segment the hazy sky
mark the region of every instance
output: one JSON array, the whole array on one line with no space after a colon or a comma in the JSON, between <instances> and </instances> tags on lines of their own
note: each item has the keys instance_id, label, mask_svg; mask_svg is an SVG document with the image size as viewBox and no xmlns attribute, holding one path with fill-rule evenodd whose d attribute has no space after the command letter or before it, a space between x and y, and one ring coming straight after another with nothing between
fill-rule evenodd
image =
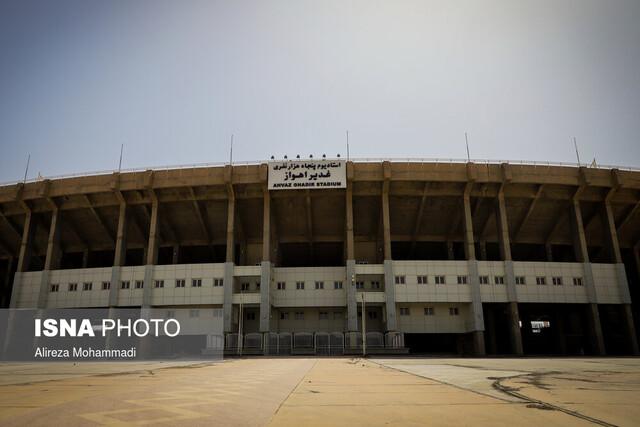
<instances>
[{"instance_id":1,"label":"hazy sky","mask_svg":"<svg viewBox=\"0 0 640 427\"><path fill-rule=\"evenodd\" d=\"M238 1L67 1L1 0L0 5L0 182L22 179L27 156L31 152L30 177L117 168L120 144L125 144L123 168L229 160L229 136L235 133L234 160L260 160L273 156L345 153L345 129L350 129L351 157L465 157L464 132L469 131L472 158L576 161L571 136L577 136L583 162L595 158L599 163L640 166L640 0L348 1L342 0Z\"/></svg>"}]
</instances>

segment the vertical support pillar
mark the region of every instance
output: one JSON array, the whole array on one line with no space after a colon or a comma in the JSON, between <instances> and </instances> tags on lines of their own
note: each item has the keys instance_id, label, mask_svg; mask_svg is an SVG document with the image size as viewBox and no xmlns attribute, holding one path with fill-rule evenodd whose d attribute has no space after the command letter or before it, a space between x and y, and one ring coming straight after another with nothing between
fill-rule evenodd
<instances>
[{"instance_id":1,"label":"vertical support pillar","mask_svg":"<svg viewBox=\"0 0 640 427\"><path fill-rule=\"evenodd\" d=\"M394 276L394 268L392 258L390 224L389 195L390 169L389 162L384 162L383 166L385 179L383 183L382 194L383 239L384 241L384 274L385 288L386 310L386 327L387 331L393 331L397 330L396 306ZM363 317L367 314L362 313Z\"/></svg>"},{"instance_id":2,"label":"vertical support pillar","mask_svg":"<svg viewBox=\"0 0 640 427\"><path fill-rule=\"evenodd\" d=\"M234 263L235 247L235 241L234 237L235 229L235 196L232 188L229 192L228 205L227 215L226 244L226 262ZM228 185L231 187L231 184Z\"/></svg>"},{"instance_id":3,"label":"vertical support pillar","mask_svg":"<svg viewBox=\"0 0 640 427\"><path fill-rule=\"evenodd\" d=\"M582 218L581 206L578 198L579 190L572 199L570 207L571 213L571 221L575 255L578 262L583 263L584 279L587 295L588 302L587 313L589 325L589 330L592 336L592 346L596 355L603 355L606 353L603 335L597 303L592 267L590 262Z\"/></svg>"},{"instance_id":4,"label":"vertical support pillar","mask_svg":"<svg viewBox=\"0 0 640 427\"><path fill-rule=\"evenodd\" d=\"M35 227L33 215L31 209L26 210L18 261L16 267L10 302L10 308L16 308L21 285L21 273L26 272L29 266L31 257L33 237Z\"/></svg>"},{"instance_id":5,"label":"vertical support pillar","mask_svg":"<svg viewBox=\"0 0 640 427\"><path fill-rule=\"evenodd\" d=\"M635 355L639 354L639 348L632 311L630 306L631 300L625 267L622 259L614 216L608 196L605 200L602 212L603 222L605 229L605 234L612 260L616 265L616 275L621 298L623 303L622 311L629 341L629 345L631 352Z\"/></svg>"},{"instance_id":6,"label":"vertical support pillar","mask_svg":"<svg viewBox=\"0 0 640 427\"><path fill-rule=\"evenodd\" d=\"M519 324L519 314L517 300L517 294L515 282L515 276L511 250L508 221L505 201L503 187L500 188L496 203L496 217L501 258L504 262L504 267L507 290L509 326L511 349L512 353L519 355L523 355L523 348L521 332Z\"/></svg>"},{"instance_id":7,"label":"vertical support pillar","mask_svg":"<svg viewBox=\"0 0 640 427\"><path fill-rule=\"evenodd\" d=\"M111 287L109 293L109 301L110 313L112 313L111 307L117 306L118 300L118 293L120 288L121 268L125 263L126 259L127 233L127 207L126 203L121 202L119 208L118 226L117 230L114 260L111 275Z\"/></svg>"},{"instance_id":8,"label":"vertical support pillar","mask_svg":"<svg viewBox=\"0 0 640 427\"><path fill-rule=\"evenodd\" d=\"M345 285L347 296L347 331L354 332L358 330L356 292L355 283L357 279L355 268L355 257L353 221L353 184L348 179L347 183L345 204L346 208L346 216L345 220L346 226L346 278Z\"/></svg>"},{"instance_id":9,"label":"vertical support pillar","mask_svg":"<svg viewBox=\"0 0 640 427\"><path fill-rule=\"evenodd\" d=\"M469 282L471 289L471 297L472 331L474 354L478 356L482 356L486 354L485 348L484 333L485 329L483 311L478 274L478 265L475 254L475 246L473 231L472 213L470 203L470 194L473 183L468 181L463 194L463 209L464 213L463 220L465 243L464 241L465 254L468 264Z\"/></svg>"},{"instance_id":10,"label":"vertical support pillar","mask_svg":"<svg viewBox=\"0 0 640 427\"><path fill-rule=\"evenodd\" d=\"M156 195L152 191L152 208L149 233L149 239L147 247L143 294L142 303L143 307L147 307L151 306L153 287L153 277L154 267L157 263L159 238L158 234L159 212L159 203Z\"/></svg>"},{"instance_id":11,"label":"vertical support pillar","mask_svg":"<svg viewBox=\"0 0 640 427\"><path fill-rule=\"evenodd\" d=\"M223 326L224 332L232 332L232 321L233 299L234 277L234 264L231 262L225 262L224 265L223 290ZM268 286L261 284L261 293L263 288Z\"/></svg>"},{"instance_id":12,"label":"vertical support pillar","mask_svg":"<svg viewBox=\"0 0 640 427\"><path fill-rule=\"evenodd\" d=\"M52 212L50 227L44 266L41 276L40 288L37 303L37 307L42 309L46 307L49 290L49 282L50 270L59 268L60 254L60 211L56 206Z\"/></svg>"},{"instance_id":13,"label":"vertical support pillar","mask_svg":"<svg viewBox=\"0 0 640 427\"><path fill-rule=\"evenodd\" d=\"M479 250L480 254L479 255L479 259L482 261L486 261L487 259L487 254L486 241L484 240L480 240L479 243Z\"/></svg>"},{"instance_id":14,"label":"vertical support pillar","mask_svg":"<svg viewBox=\"0 0 640 427\"><path fill-rule=\"evenodd\" d=\"M261 268L260 306L260 332L269 332L271 325L271 315L270 292L272 277L272 268L270 255L271 251L271 201L269 191L266 183L263 188L263 244Z\"/></svg>"}]
</instances>

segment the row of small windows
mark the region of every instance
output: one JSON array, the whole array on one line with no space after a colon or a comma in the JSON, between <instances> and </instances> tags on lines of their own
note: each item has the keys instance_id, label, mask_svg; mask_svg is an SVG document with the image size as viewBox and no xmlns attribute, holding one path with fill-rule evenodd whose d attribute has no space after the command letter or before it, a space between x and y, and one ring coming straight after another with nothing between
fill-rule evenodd
<instances>
[{"instance_id":1,"label":"row of small windows","mask_svg":"<svg viewBox=\"0 0 640 427\"><path fill-rule=\"evenodd\" d=\"M433 307L424 307L424 315L427 316L434 316L435 314L435 308ZM400 316L410 316L410 308L408 307L401 307L399 308ZM449 307L449 315L452 316L458 316L459 314L459 308L457 307Z\"/></svg>"},{"instance_id":2,"label":"row of small windows","mask_svg":"<svg viewBox=\"0 0 640 427\"><path fill-rule=\"evenodd\" d=\"M325 288L324 285L325 285L323 281L315 281L314 284L316 290L321 290ZM296 290L305 290L305 281L296 281ZM343 281L335 281L333 284L333 289L343 289ZM286 290L286 282L277 282L277 290ZM259 284L258 287L259 290Z\"/></svg>"},{"instance_id":3,"label":"row of small windows","mask_svg":"<svg viewBox=\"0 0 640 427\"><path fill-rule=\"evenodd\" d=\"M89 291L93 290L93 282L84 282L82 288L83 291ZM175 282L175 288L184 288L186 283L185 279L177 279ZM74 292L78 290L78 283L68 283L68 292ZM202 287L202 279L192 279L191 284L192 287ZM136 280L134 283L135 289L144 289L144 280ZM131 289L131 281L121 281L120 289ZM154 280L154 288L164 288L164 280ZM59 292L60 288L60 284L50 284L50 292ZM223 279L214 279L213 287L223 287ZM112 284L108 281L102 282L102 290L110 290Z\"/></svg>"},{"instance_id":4,"label":"row of small windows","mask_svg":"<svg viewBox=\"0 0 640 427\"><path fill-rule=\"evenodd\" d=\"M434 284L446 284L446 277L443 275L436 275L434 278ZM501 285L505 284L505 280L504 276L493 276L493 283L497 285ZM429 284L428 276L424 275L419 275L417 278L417 284ZM525 276L515 276L515 285L526 285L526 280ZM554 276L552 279L552 284L558 286L563 286L563 279L559 276ZM457 278L457 284L468 284L468 276L460 275ZM536 285L546 285L547 281L545 276L538 276L536 279ZM406 284L406 280L405 276L395 276L395 284ZM583 281L581 277L573 277L573 286L583 286ZM489 284L489 276L484 275L479 277L479 284Z\"/></svg>"}]
</instances>

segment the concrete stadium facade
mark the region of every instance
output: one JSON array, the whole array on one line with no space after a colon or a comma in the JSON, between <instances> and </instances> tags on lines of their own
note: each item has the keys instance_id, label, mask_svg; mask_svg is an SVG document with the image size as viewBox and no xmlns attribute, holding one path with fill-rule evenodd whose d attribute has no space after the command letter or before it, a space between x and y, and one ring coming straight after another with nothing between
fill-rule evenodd
<instances>
[{"instance_id":1,"label":"concrete stadium facade","mask_svg":"<svg viewBox=\"0 0 640 427\"><path fill-rule=\"evenodd\" d=\"M18 308L127 307L204 310L222 308L226 348L251 353L318 353L320 337L347 352L359 352L363 323L370 352L410 351L419 353L502 354L638 354L637 320L640 259L640 171L616 169L497 163L382 161L345 161L345 188L269 190L269 162L112 173L36 181L0 186L0 266L3 279L2 307Z\"/></svg>"}]
</instances>

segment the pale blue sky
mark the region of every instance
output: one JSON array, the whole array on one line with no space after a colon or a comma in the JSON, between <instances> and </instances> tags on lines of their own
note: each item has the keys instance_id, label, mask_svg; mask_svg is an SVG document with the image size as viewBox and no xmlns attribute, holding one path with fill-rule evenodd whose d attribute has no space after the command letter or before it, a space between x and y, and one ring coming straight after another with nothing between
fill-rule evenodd
<instances>
[{"instance_id":1,"label":"pale blue sky","mask_svg":"<svg viewBox=\"0 0 640 427\"><path fill-rule=\"evenodd\" d=\"M235 134L234 159L241 160L267 159L271 155L345 154L345 129L350 129L351 157L465 157L464 132L468 130L473 158L576 161L570 137L577 136L583 161L596 157L599 163L640 166L640 1L607 0L331 1L235 1L55 1L1 0L0 5L0 182L22 179L27 153L31 153L30 177L117 168L120 144L125 144L124 168L172 164L227 161L230 134Z\"/></svg>"}]
</instances>

